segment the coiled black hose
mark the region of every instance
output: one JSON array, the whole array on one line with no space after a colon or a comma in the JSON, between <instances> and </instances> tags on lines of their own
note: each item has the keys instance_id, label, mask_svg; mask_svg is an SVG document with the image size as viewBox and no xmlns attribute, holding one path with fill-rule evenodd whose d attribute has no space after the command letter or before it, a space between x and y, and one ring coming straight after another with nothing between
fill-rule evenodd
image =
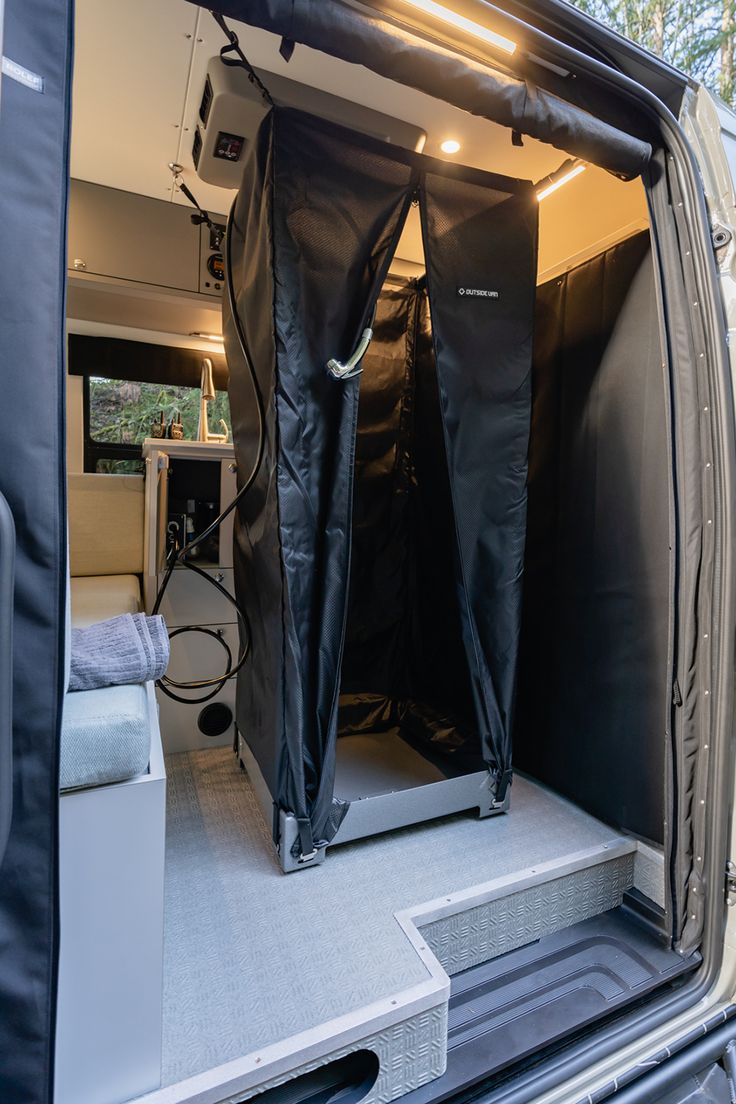
<instances>
[{"instance_id":1,"label":"coiled black hose","mask_svg":"<svg viewBox=\"0 0 736 1104\"><path fill-rule=\"evenodd\" d=\"M206 579L233 607L236 613L240 635L240 649L234 667L232 653L225 640L213 630L198 626L180 627L169 632L170 639L190 631L211 636L219 642L226 652L227 664L224 674L212 678L182 682L165 675L156 683L164 693L173 700L186 704L203 704L218 694L228 680L234 677L243 667L250 655L252 635L250 622L246 610L216 579L188 559L192 551L208 539L237 507L255 482L263 460L265 445L265 409L261 390L248 349L246 339L236 305L230 245L235 206L235 200L228 215L225 244L226 287L230 312L240 347L252 382L258 416L258 446L250 473L233 500L204 530L185 545L174 543L167 559L166 570L157 594L152 614L157 614L175 567L180 564ZM194 698L178 695L177 690L204 690L209 690L205 695Z\"/></svg>"}]
</instances>

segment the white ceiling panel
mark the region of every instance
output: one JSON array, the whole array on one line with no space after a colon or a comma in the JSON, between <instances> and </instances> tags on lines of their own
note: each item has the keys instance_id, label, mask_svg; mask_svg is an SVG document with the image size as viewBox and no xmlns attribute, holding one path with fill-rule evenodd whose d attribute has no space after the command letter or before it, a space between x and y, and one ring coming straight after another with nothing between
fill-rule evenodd
<instances>
[{"instance_id":1,"label":"white ceiling panel","mask_svg":"<svg viewBox=\"0 0 736 1104\"><path fill-rule=\"evenodd\" d=\"M78 0L72 136L72 175L81 179L187 205L188 201L173 185L168 163L177 160L184 168L184 179L204 208L215 214L227 214L234 193L199 181L192 162L191 146L208 60L219 52L225 38L208 11L184 0ZM441 157L440 143L450 137L461 143L461 149L451 160L512 176L538 180L556 168L567 155L527 137L522 148L512 146L510 131L368 71L298 45L289 64L279 54L280 39L270 33L232 22L247 56L257 68L275 72L422 127L428 135L425 153ZM546 268L584 241L591 241L645 215L641 184L623 185L600 170L592 169L545 202L541 222ZM410 262L422 263L420 225L413 211L397 254Z\"/></svg>"},{"instance_id":2,"label":"white ceiling panel","mask_svg":"<svg viewBox=\"0 0 736 1104\"><path fill-rule=\"evenodd\" d=\"M224 37L209 12L183 0L126 0L77 0L77 34L73 108L72 175L85 180L187 204L180 192L172 196L168 161L177 161L185 167L184 178L205 209L225 214L233 194L198 180L191 157L191 144L208 61L224 43ZM529 139L522 150L512 146L509 131L358 67L298 45L288 65L279 54L279 37L232 21L251 63L421 126L429 134L425 152L441 157L440 143L450 136L461 142L461 150L452 160L510 175L537 179L558 166L565 154Z\"/></svg>"},{"instance_id":3,"label":"white ceiling panel","mask_svg":"<svg viewBox=\"0 0 736 1104\"><path fill-rule=\"evenodd\" d=\"M363 67L344 62L298 44L288 64L279 53L280 39L276 35L230 20L229 25L238 34L241 46L253 65L364 105L422 127L428 135L424 153L509 175L538 179L556 168L566 157L562 152L527 138L523 150L511 145L511 131L411 89L380 77ZM198 190L194 193L205 208L216 210L218 201L226 211L232 193L198 181L191 156L191 145L208 62L226 41L210 13L201 9L198 25L181 141L177 160L184 166L187 183L195 179ZM447 158L439 148L446 138L454 138L461 143L461 150L455 157ZM187 203L180 192L176 201Z\"/></svg>"},{"instance_id":4,"label":"white ceiling panel","mask_svg":"<svg viewBox=\"0 0 736 1104\"><path fill-rule=\"evenodd\" d=\"M172 184L167 162L176 158L194 40L198 9L184 0L77 0L71 155L72 175L81 179L163 199L171 196Z\"/></svg>"}]
</instances>

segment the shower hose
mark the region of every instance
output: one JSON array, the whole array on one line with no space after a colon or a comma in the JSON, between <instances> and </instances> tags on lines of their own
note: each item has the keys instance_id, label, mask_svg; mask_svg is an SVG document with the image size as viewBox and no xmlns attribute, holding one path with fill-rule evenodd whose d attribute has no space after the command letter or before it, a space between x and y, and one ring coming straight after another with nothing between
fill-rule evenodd
<instances>
[{"instance_id":1,"label":"shower hose","mask_svg":"<svg viewBox=\"0 0 736 1104\"><path fill-rule=\"evenodd\" d=\"M235 509L251 488L257 476L263 460L265 439L265 413L262 393L248 350L244 332L236 307L231 253L229 248L230 234L233 223L235 202L228 216L225 246L226 287L230 312L241 351L249 372L256 402L258 421L258 445L251 470L235 496L222 512L200 533L184 545L175 540L169 553L163 578L158 590L152 614L158 613L173 572L177 566L185 567L203 578L217 590L235 610L238 622L240 643L237 660L233 663L233 654L225 639L215 630L201 626L184 626L169 631L169 639L195 632L212 638L220 644L226 655L226 669L220 676L190 681L178 681L165 674L157 683L163 693L174 700L186 704L203 704L218 694L229 679L237 675L249 658L251 647L251 627L247 612L235 597L211 575L192 562L189 557L195 549L209 539ZM196 697L184 696L178 691L205 691Z\"/></svg>"}]
</instances>

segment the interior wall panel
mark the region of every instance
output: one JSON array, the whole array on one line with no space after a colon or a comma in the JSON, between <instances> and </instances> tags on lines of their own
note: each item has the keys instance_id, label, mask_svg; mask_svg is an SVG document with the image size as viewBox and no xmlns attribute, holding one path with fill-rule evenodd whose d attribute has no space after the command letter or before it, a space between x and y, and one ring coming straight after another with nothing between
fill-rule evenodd
<instances>
[{"instance_id":1,"label":"interior wall panel","mask_svg":"<svg viewBox=\"0 0 736 1104\"><path fill-rule=\"evenodd\" d=\"M669 511L666 410L653 271L647 233L637 235L538 289L533 380L533 402L522 655L517 693L516 764L608 822L659 843L663 840L665 730L669 706L667 656L670 591Z\"/></svg>"}]
</instances>

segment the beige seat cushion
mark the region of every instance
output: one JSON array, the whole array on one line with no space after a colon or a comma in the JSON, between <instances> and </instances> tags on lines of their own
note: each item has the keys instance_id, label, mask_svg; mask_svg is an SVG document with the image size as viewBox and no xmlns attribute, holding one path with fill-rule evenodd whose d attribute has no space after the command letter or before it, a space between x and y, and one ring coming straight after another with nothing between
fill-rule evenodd
<instances>
[{"instance_id":1,"label":"beige seat cushion","mask_svg":"<svg viewBox=\"0 0 736 1104\"><path fill-rule=\"evenodd\" d=\"M143 569L144 491L144 476L132 475L84 474L69 474L68 481L68 503L70 558L70 574L74 576L124 575L141 573Z\"/></svg>"},{"instance_id":2,"label":"beige seat cushion","mask_svg":"<svg viewBox=\"0 0 736 1104\"><path fill-rule=\"evenodd\" d=\"M139 579L133 575L110 575L108 576L86 576L71 579L71 618L73 627L80 628L126 613L136 613L141 609Z\"/></svg>"}]
</instances>

